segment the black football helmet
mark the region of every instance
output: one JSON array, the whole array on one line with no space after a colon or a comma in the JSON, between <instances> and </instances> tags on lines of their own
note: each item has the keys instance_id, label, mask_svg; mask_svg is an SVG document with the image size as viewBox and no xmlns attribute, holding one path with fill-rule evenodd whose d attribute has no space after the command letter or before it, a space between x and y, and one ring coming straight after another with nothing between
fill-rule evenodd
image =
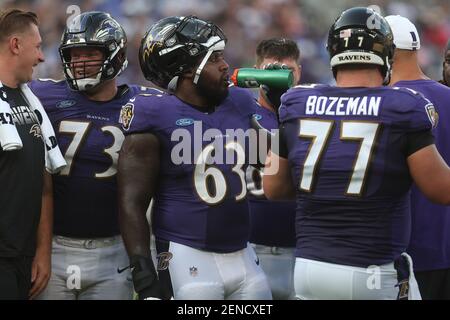
<instances>
[{"instance_id":1,"label":"black football helmet","mask_svg":"<svg viewBox=\"0 0 450 320\"><path fill-rule=\"evenodd\" d=\"M75 90L83 91L93 88L102 82L117 77L127 66L128 62L126 57L127 41L126 33L120 24L107 13L101 12L86 12L74 18L65 29L61 40L61 44L59 48L60 55L63 65L65 76L70 87ZM91 63L98 62L100 68L98 72L94 74L85 74L81 77L77 77L74 73L72 67L70 50L75 47L90 47L100 49L104 54L104 59L97 61L83 61Z\"/></svg>"},{"instance_id":2,"label":"black football helmet","mask_svg":"<svg viewBox=\"0 0 450 320\"><path fill-rule=\"evenodd\" d=\"M193 69L199 62L202 57L204 57L196 71L194 83L197 83L201 72L211 53L214 51L224 50L227 39L221 29L213 23L202 20L194 16L181 17L173 16L161 20L152 25L143 38L141 42L139 53L140 66L144 76L148 80L161 87L167 89L171 81L186 72Z\"/></svg>"},{"instance_id":3,"label":"black football helmet","mask_svg":"<svg viewBox=\"0 0 450 320\"><path fill-rule=\"evenodd\" d=\"M370 64L379 65L386 84L389 80L393 55L395 47L393 41L393 34L388 23L382 16L372 9L364 7L354 7L341 13L329 30L327 47L330 57L330 64L332 68L334 76L336 77L336 66L347 64Z\"/></svg>"}]
</instances>

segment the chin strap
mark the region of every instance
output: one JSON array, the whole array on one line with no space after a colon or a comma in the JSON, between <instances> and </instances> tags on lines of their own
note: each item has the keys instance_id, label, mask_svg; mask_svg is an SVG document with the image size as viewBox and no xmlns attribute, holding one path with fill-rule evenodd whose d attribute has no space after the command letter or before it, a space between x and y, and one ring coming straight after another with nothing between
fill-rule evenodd
<instances>
[{"instance_id":1,"label":"chin strap","mask_svg":"<svg viewBox=\"0 0 450 320\"><path fill-rule=\"evenodd\" d=\"M197 84L201 73L205 65L213 51L210 48L206 54L196 71L195 74L195 76L193 82L195 84Z\"/></svg>"},{"instance_id":2,"label":"chin strap","mask_svg":"<svg viewBox=\"0 0 450 320\"><path fill-rule=\"evenodd\" d=\"M167 86L167 90L172 93L175 92L176 88L177 88L177 84L179 77L180 76L177 76L173 77L170 81Z\"/></svg>"},{"instance_id":3,"label":"chin strap","mask_svg":"<svg viewBox=\"0 0 450 320\"><path fill-rule=\"evenodd\" d=\"M391 65L390 65L388 57L386 57L386 59L385 64L387 69L385 77L383 83L383 85L387 86L390 83L392 70Z\"/></svg>"},{"instance_id":4,"label":"chin strap","mask_svg":"<svg viewBox=\"0 0 450 320\"><path fill-rule=\"evenodd\" d=\"M209 48L205 56L201 62L195 73L195 76L193 82L195 84L197 84L201 73L203 69L209 58L214 51L220 51L224 50L225 46L225 41L219 37L217 36L213 36L204 44L203 45L208 48Z\"/></svg>"}]
</instances>

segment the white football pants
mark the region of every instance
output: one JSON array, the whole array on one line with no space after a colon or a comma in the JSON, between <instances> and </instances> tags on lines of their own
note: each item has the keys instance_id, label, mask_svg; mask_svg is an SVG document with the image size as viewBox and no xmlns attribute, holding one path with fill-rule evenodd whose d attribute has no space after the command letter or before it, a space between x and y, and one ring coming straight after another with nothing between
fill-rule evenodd
<instances>
[{"instance_id":1,"label":"white football pants","mask_svg":"<svg viewBox=\"0 0 450 320\"><path fill-rule=\"evenodd\" d=\"M257 258L253 249L249 246L241 250L230 253L217 253L204 251L173 242L168 242L168 250L171 254L170 259L162 263L158 261L158 273L170 271L169 273L174 295L174 299L191 300L272 300L270 289L266 278L261 268L257 263ZM162 255L167 257L167 253Z\"/></svg>"},{"instance_id":2,"label":"white football pants","mask_svg":"<svg viewBox=\"0 0 450 320\"><path fill-rule=\"evenodd\" d=\"M277 247L273 247L255 244L252 245L259 259L261 267L266 275L271 289L272 295L274 300L291 300L295 299L294 280L294 271L295 261L294 248Z\"/></svg>"},{"instance_id":3,"label":"white football pants","mask_svg":"<svg viewBox=\"0 0 450 320\"><path fill-rule=\"evenodd\" d=\"M408 255L410 268L409 279L402 285L398 285L398 274L393 263L365 268L334 264L300 258L296 258L294 277L294 283L296 295L298 299L350 300L394 300L398 298L400 291L400 298L407 298L411 300L421 300L417 284L412 271L412 263Z\"/></svg>"},{"instance_id":4,"label":"white football pants","mask_svg":"<svg viewBox=\"0 0 450 320\"><path fill-rule=\"evenodd\" d=\"M58 236L54 236L53 240L52 257L52 273L47 287L38 298L44 300L128 300L133 298L133 285L131 279L130 269L126 269L122 273L118 273L118 269L126 268L129 264L129 260L121 237L117 236L109 238L91 239L77 239Z\"/></svg>"}]
</instances>

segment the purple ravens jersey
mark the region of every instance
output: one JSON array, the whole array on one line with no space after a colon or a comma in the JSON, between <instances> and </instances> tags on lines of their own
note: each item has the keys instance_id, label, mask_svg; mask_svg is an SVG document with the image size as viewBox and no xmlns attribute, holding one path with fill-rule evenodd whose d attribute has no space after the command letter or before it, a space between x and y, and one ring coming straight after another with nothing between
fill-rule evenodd
<instances>
[{"instance_id":1,"label":"purple ravens jersey","mask_svg":"<svg viewBox=\"0 0 450 320\"><path fill-rule=\"evenodd\" d=\"M424 195L413 184L411 195L412 228L410 243L407 251L412 256L414 263L414 269L417 271L424 271L450 268L450 207L435 204L426 199ZM450 120L450 109L449 105L450 97L450 88L432 80L415 80L413 81L401 81L393 84L398 87L407 87L421 93L433 103L438 113L441 124L433 130L436 146L439 152L448 165L450 165L450 145L447 138L450 137L450 128L448 124Z\"/></svg>"},{"instance_id":2,"label":"purple ravens jersey","mask_svg":"<svg viewBox=\"0 0 450 320\"><path fill-rule=\"evenodd\" d=\"M54 192L54 234L78 238L89 238L108 237L119 234L118 220L116 176L118 153L121 147L124 137L119 120L121 109L133 96L141 92L147 92L146 88L135 86L121 86L119 92L113 100L106 102L98 102L90 100L79 92L70 90L65 81L39 80L31 82L30 87L41 101L53 125L61 150L65 157L68 166L58 174L53 176Z\"/></svg>"},{"instance_id":3,"label":"purple ravens jersey","mask_svg":"<svg viewBox=\"0 0 450 320\"><path fill-rule=\"evenodd\" d=\"M296 255L303 258L338 264L365 267L373 264L380 265L394 261L407 247L410 235L410 218L409 195L411 180L407 163L407 151L404 143L410 133L430 131L436 119L433 105L421 95L406 89L381 87L371 88L341 88L322 85L297 86L282 96L282 105L279 110L294 184L297 188L296 230L297 234Z\"/></svg>"},{"instance_id":4,"label":"purple ravens jersey","mask_svg":"<svg viewBox=\"0 0 450 320\"><path fill-rule=\"evenodd\" d=\"M211 114L204 113L180 100L175 96L139 95L128 104L133 114L127 133L150 132L158 137L161 147L160 176L154 198L153 229L156 238L183 244L196 248L216 252L232 252L246 247L249 234L249 216L245 178L245 171L251 158L249 153L250 145L236 138L236 133L248 130L251 125L251 117L256 116L264 127L268 119L247 90L230 86L228 96Z\"/></svg>"}]
</instances>

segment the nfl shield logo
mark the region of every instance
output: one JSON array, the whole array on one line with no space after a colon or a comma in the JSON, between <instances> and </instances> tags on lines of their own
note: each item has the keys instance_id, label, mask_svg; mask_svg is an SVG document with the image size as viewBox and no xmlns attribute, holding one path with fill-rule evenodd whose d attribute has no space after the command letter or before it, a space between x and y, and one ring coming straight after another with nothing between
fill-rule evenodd
<instances>
[{"instance_id":1,"label":"nfl shield logo","mask_svg":"<svg viewBox=\"0 0 450 320\"><path fill-rule=\"evenodd\" d=\"M198 275L198 271L197 267L193 266L189 268L190 275L193 277L196 277Z\"/></svg>"}]
</instances>

